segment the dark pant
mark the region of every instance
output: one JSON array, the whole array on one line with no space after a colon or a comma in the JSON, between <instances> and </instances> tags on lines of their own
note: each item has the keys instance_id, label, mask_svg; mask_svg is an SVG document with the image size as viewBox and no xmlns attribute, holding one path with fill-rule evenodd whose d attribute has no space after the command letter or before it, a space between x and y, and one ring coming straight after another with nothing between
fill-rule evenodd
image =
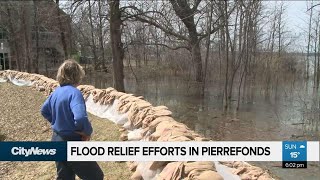
<instances>
[{"instance_id":1,"label":"dark pant","mask_svg":"<svg viewBox=\"0 0 320 180\"><path fill-rule=\"evenodd\" d=\"M101 169L97 163L97 162L92 161L86 162L70 162L65 161L61 162L56 162L57 174L57 180L74 180L76 175L80 178L84 180L103 180L104 175ZM53 141L65 141L62 137L55 133L53 133L52 140Z\"/></svg>"}]
</instances>

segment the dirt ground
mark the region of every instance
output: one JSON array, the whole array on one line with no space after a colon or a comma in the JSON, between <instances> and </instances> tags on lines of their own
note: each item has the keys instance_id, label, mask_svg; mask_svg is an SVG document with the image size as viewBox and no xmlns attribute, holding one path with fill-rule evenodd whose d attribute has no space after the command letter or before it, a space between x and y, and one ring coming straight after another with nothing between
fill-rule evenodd
<instances>
[{"instance_id":1,"label":"dirt ground","mask_svg":"<svg viewBox=\"0 0 320 180\"><path fill-rule=\"evenodd\" d=\"M6 83L0 83L0 141L50 141L52 131L51 133L50 124L40 115L40 108L46 97L41 93L31 89L30 87L21 87ZM55 179L56 174L54 162L0 162L0 179L2 180L35 179L40 180ZM119 139L120 134L117 126L110 121L96 117L90 114L88 114L94 129L94 133L92 137L92 141L115 141ZM102 168L105 175L105 179L129 179L131 173L124 162L99 162L100 167Z\"/></svg>"}]
</instances>

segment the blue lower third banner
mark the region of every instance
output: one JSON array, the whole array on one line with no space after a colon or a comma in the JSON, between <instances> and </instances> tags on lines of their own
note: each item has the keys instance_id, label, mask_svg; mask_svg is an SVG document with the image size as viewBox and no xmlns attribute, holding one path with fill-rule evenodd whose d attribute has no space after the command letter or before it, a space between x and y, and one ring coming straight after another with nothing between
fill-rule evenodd
<instances>
[{"instance_id":1,"label":"blue lower third banner","mask_svg":"<svg viewBox=\"0 0 320 180\"><path fill-rule=\"evenodd\" d=\"M319 161L319 141L228 141L205 141L201 142L197 141L174 142L136 141L119 142L91 141L71 141L67 142L0 142L0 161L283 161L283 168L307 168L307 162L314 161Z\"/></svg>"},{"instance_id":2,"label":"blue lower third banner","mask_svg":"<svg viewBox=\"0 0 320 180\"><path fill-rule=\"evenodd\" d=\"M66 161L67 159L67 142L0 142L0 161Z\"/></svg>"}]
</instances>

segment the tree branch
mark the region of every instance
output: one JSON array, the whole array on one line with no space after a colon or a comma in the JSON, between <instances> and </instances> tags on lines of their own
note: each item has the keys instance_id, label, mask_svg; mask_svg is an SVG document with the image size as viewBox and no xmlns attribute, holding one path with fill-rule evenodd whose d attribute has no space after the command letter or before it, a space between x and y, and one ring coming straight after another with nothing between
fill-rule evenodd
<instances>
[{"instance_id":1,"label":"tree branch","mask_svg":"<svg viewBox=\"0 0 320 180\"><path fill-rule=\"evenodd\" d=\"M214 33L222 27L224 27L223 23L222 25L218 25L217 27L213 28L212 29L209 33L206 33L202 35L200 35L199 40L199 41L206 37L210 34L213 34ZM231 14L234 10L236 6L234 6L228 13L226 17L227 20L229 18ZM213 24L213 25L217 24L217 23L223 15L220 15Z\"/></svg>"},{"instance_id":2,"label":"tree branch","mask_svg":"<svg viewBox=\"0 0 320 180\"><path fill-rule=\"evenodd\" d=\"M185 49L189 50L191 49L187 46L182 46L172 47L165 44L159 43L146 43L134 42L134 41L128 44L129 45L148 45L155 46L157 45L165 47L172 50Z\"/></svg>"},{"instance_id":3,"label":"tree branch","mask_svg":"<svg viewBox=\"0 0 320 180\"><path fill-rule=\"evenodd\" d=\"M176 37L183 40L189 41L190 40L186 37L173 31L173 30L166 28L166 27L159 24L153 20L152 20L153 18L147 16L150 20L137 16L133 18L135 18L135 20L142 22L147 23L156 27L160 29L166 33Z\"/></svg>"},{"instance_id":4,"label":"tree branch","mask_svg":"<svg viewBox=\"0 0 320 180\"><path fill-rule=\"evenodd\" d=\"M315 7L320 5L320 3L318 4L316 4L311 7L308 9L306 10L308 11Z\"/></svg>"},{"instance_id":5,"label":"tree branch","mask_svg":"<svg viewBox=\"0 0 320 180\"><path fill-rule=\"evenodd\" d=\"M136 7L134 6L126 6L121 9L124 13L126 9L131 9L137 11L137 14L133 14L127 13L127 14L125 17L123 13L123 17L124 17L123 21L131 19L152 25L160 29L166 33L176 37L180 39L188 41L188 37L182 35L176 32L174 32L174 30L169 28L169 27L162 25L155 20L154 18L147 15L149 13L155 13L159 14L163 17L165 18L166 17L162 12L156 11L148 11L144 12Z\"/></svg>"},{"instance_id":6,"label":"tree branch","mask_svg":"<svg viewBox=\"0 0 320 180\"><path fill-rule=\"evenodd\" d=\"M195 0L195 4L193 8L192 9L193 12L197 10L197 8L202 0Z\"/></svg>"},{"instance_id":7,"label":"tree branch","mask_svg":"<svg viewBox=\"0 0 320 180\"><path fill-rule=\"evenodd\" d=\"M131 18L133 18L137 16L145 15L149 13L157 13L163 15L161 16L165 16L163 14L157 11L147 11L145 12L140 12L136 14L133 14L129 15L128 12L126 16L123 16L125 17L121 20L124 21L125 21Z\"/></svg>"}]
</instances>

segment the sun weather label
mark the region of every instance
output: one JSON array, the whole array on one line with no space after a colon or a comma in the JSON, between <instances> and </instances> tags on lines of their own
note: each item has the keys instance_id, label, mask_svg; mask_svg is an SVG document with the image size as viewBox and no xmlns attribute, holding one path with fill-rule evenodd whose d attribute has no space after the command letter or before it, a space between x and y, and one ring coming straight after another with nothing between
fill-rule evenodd
<instances>
[{"instance_id":1,"label":"sun weather label","mask_svg":"<svg viewBox=\"0 0 320 180\"><path fill-rule=\"evenodd\" d=\"M284 168L307 168L307 141L283 141L282 144L282 161L283 159L282 166Z\"/></svg>"},{"instance_id":2,"label":"sun weather label","mask_svg":"<svg viewBox=\"0 0 320 180\"><path fill-rule=\"evenodd\" d=\"M0 142L0 161L66 161L67 159L67 143L65 142Z\"/></svg>"}]
</instances>

